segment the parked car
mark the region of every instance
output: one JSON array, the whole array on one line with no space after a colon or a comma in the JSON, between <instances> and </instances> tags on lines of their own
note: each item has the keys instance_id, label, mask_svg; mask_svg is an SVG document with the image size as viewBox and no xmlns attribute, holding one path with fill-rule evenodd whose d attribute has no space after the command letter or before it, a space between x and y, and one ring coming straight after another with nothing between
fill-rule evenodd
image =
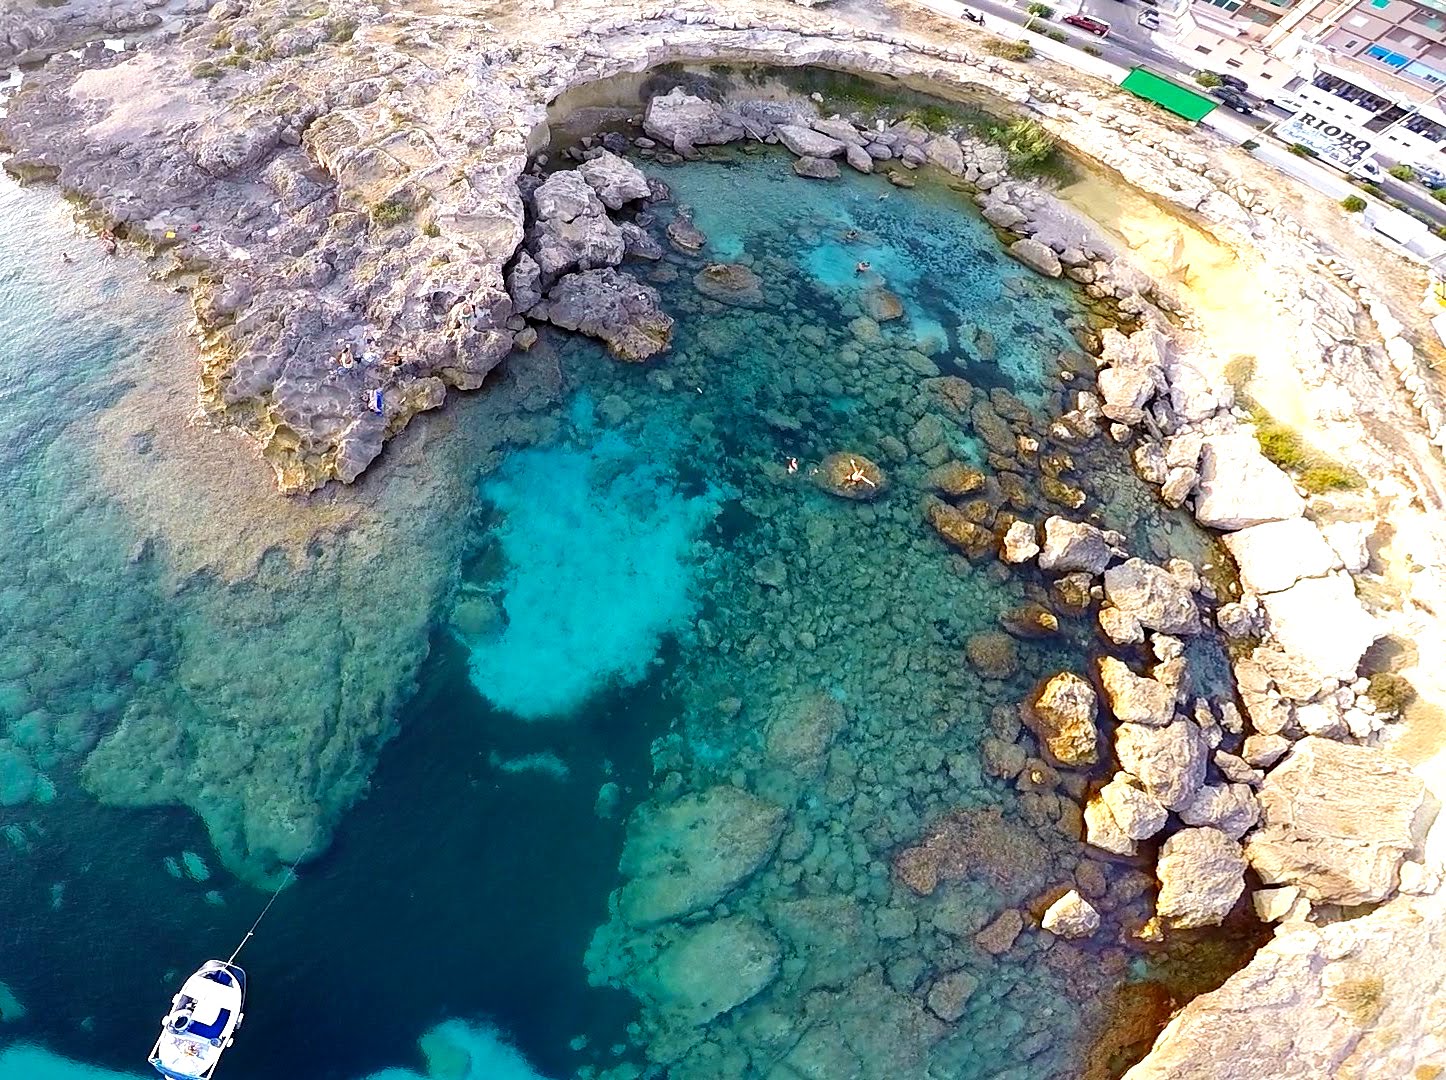
<instances>
[{"instance_id":1,"label":"parked car","mask_svg":"<svg viewBox=\"0 0 1446 1080\"><path fill-rule=\"evenodd\" d=\"M1103 38L1107 36L1110 30L1109 23L1086 15L1077 14L1064 17L1061 21L1066 24L1073 26L1098 37Z\"/></svg>"},{"instance_id":2,"label":"parked car","mask_svg":"<svg viewBox=\"0 0 1446 1080\"><path fill-rule=\"evenodd\" d=\"M1373 158L1363 158L1348 170L1350 175L1376 183L1380 182L1385 178L1386 172Z\"/></svg>"},{"instance_id":3,"label":"parked car","mask_svg":"<svg viewBox=\"0 0 1446 1080\"><path fill-rule=\"evenodd\" d=\"M1236 90L1227 86L1209 88L1208 93L1217 98L1229 109L1245 115L1253 115L1254 109L1246 99Z\"/></svg>"},{"instance_id":4,"label":"parked car","mask_svg":"<svg viewBox=\"0 0 1446 1080\"><path fill-rule=\"evenodd\" d=\"M1248 91L1248 85L1243 79L1228 73L1201 70L1191 73L1196 76L1204 74L1212 75L1219 80L1222 86L1240 92Z\"/></svg>"},{"instance_id":5,"label":"parked car","mask_svg":"<svg viewBox=\"0 0 1446 1080\"><path fill-rule=\"evenodd\" d=\"M1430 190L1438 190L1446 187L1446 175L1433 168L1416 165L1413 168L1417 179Z\"/></svg>"},{"instance_id":6,"label":"parked car","mask_svg":"<svg viewBox=\"0 0 1446 1080\"><path fill-rule=\"evenodd\" d=\"M1137 24L1151 30L1158 30L1160 25L1158 16L1155 11L1147 9L1139 13L1136 19Z\"/></svg>"}]
</instances>

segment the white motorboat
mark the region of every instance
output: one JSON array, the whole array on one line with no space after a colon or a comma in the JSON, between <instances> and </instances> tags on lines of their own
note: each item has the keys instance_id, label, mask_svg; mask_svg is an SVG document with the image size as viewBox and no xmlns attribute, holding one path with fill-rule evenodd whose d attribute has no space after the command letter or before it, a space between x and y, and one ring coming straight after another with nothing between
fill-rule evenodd
<instances>
[{"instance_id":1,"label":"white motorboat","mask_svg":"<svg viewBox=\"0 0 1446 1080\"><path fill-rule=\"evenodd\" d=\"M150 1055L150 1064L170 1080L211 1080L223 1053L232 1043L234 1033L242 1022L246 981L245 973L237 964L211 959L189 977L173 999L171 1009L163 1021L161 1032Z\"/></svg>"}]
</instances>

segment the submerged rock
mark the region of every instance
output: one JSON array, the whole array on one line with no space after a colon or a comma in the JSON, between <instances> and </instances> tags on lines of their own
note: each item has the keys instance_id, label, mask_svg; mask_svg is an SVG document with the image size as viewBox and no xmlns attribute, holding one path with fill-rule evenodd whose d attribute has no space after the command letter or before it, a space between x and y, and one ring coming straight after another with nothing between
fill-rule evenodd
<instances>
[{"instance_id":1,"label":"submerged rock","mask_svg":"<svg viewBox=\"0 0 1446 1080\"><path fill-rule=\"evenodd\" d=\"M828 693L816 692L786 701L778 707L769 720L764 731L764 746L770 760L805 777L817 776L822 770L827 751L846 723L843 704Z\"/></svg>"},{"instance_id":2,"label":"submerged rock","mask_svg":"<svg viewBox=\"0 0 1446 1080\"><path fill-rule=\"evenodd\" d=\"M887 480L881 468L868 458L856 453L838 452L826 456L812 472L813 481L822 489L837 496L853 500L870 501L879 497L887 488Z\"/></svg>"},{"instance_id":3,"label":"submerged rock","mask_svg":"<svg viewBox=\"0 0 1446 1080\"><path fill-rule=\"evenodd\" d=\"M637 991L660 1011L665 1021L677 1021L690 1026L701 1026L752 999L778 977L783 953L776 938L757 922L741 915L689 927L661 952L651 966L638 976Z\"/></svg>"},{"instance_id":4,"label":"submerged rock","mask_svg":"<svg viewBox=\"0 0 1446 1080\"><path fill-rule=\"evenodd\" d=\"M738 264L714 263L700 270L693 278L694 286L700 293L722 303L745 307L759 307L764 303L761 281L757 274L746 266Z\"/></svg>"},{"instance_id":5,"label":"submerged rock","mask_svg":"<svg viewBox=\"0 0 1446 1080\"><path fill-rule=\"evenodd\" d=\"M874 287L865 291L860 298L860 302L866 314L876 322L882 323L899 318L905 313L901 299L894 293L884 287Z\"/></svg>"},{"instance_id":6,"label":"submerged rock","mask_svg":"<svg viewBox=\"0 0 1446 1080\"><path fill-rule=\"evenodd\" d=\"M1069 767L1080 767L1094 764L1099 760L1097 743L1098 735L1096 727L1097 699L1094 689L1086 680L1071 672L1062 672L1051 677L1024 709L1025 722L1039 738L1046 758L1053 764Z\"/></svg>"},{"instance_id":7,"label":"submerged rock","mask_svg":"<svg viewBox=\"0 0 1446 1080\"><path fill-rule=\"evenodd\" d=\"M707 237L697 228L689 214L680 211L667 226L665 231L668 239L679 252L690 255L700 253L707 243Z\"/></svg>"},{"instance_id":8,"label":"submerged rock","mask_svg":"<svg viewBox=\"0 0 1446 1080\"><path fill-rule=\"evenodd\" d=\"M973 520L963 510L937 499L931 499L926 506L926 519L947 542L964 551L970 558L978 558L993 551L996 544L996 538L992 531Z\"/></svg>"},{"instance_id":9,"label":"submerged rock","mask_svg":"<svg viewBox=\"0 0 1446 1080\"><path fill-rule=\"evenodd\" d=\"M951 461L932 469L927 477L927 483L942 494L952 497L959 497L977 491L985 485L985 476L981 471L958 461Z\"/></svg>"},{"instance_id":10,"label":"submerged rock","mask_svg":"<svg viewBox=\"0 0 1446 1080\"><path fill-rule=\"evenodd\" d=\"M664 806L644 805L633 815L620 861L620 871L630 878L617 895L621 916L634 926L647 927L709 908L757 871L772 857L783 831L787 812L736 787L722 785L689 795Z\"/></svg>"},{"instance_id":11,"label":"submerged rock","mask_svg":"<svg viewBox=\"0 0 1446 1080\"><path fill-rule=\"evenodd\" d=\"M1169 925L1181 929L1218 925L1228 915L1244 892L1246 863L1240 845L1217 828L1187 828L1173 835L1162 846L1157 866L1160 888L1157 900L1157 915Z\"/></svg>"},{"instance_id":12,"label":"submerged rock","mask_svg":"<svg viewBox=\"0 0 1446 1080\"><path fill-rule=\"evenodd\" d=\"M806 178L831 180L840 177L840 169L838 163L830 159L811 156L801 156L793 162L793 170L798 176Z\"/></svg>"},{"instance_id":13,"label":"submerged rock","mask_svg":"<svg viewBox=\"0 0 1446 1080\"><path fill-rule=\"evenodd\" d=\"M1018 651L1013 639L1009 635L996 631L986 631L970 637L966 645L966 654L970 664L979 674L989 679L1007 679L1018 671Z\"/></svg>"},{"instance_id":14,"label":"submerged rock","mask_svg":"<svg viewBox=\"0 0 1446 1080\"><path fill-rule=\"evenodd\" d=\"M568 275L559 281L547 295L546 316L554 325L595 337L605 342L613 356L631 362L646 360L669 347L674 323L672 317L662 310L658 292L619 270L607 269L585 271Z\"/></svg>"},{"instance_id":15,"label":"submerged rock","mask_svg":"<svg viewBox=\"0 0 1446 1080\"><path fill-rule=\"evenodd\" d=\"M1259 793L1262 821L1245 846L1251 866L1267 884L1295 884L1313 901L1344 904L1381 902L1396 891L1401 863L1420 843L1435 814L1424 784L1401 760L1381 750L1307 736L1267 775Z\"/></svg>"}]
</instances>

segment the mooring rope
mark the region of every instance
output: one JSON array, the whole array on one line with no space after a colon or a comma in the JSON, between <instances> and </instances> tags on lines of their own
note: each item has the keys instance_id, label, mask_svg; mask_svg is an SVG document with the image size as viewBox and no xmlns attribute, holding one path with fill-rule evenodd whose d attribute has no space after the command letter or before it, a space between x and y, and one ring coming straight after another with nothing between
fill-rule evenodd
<instances>
[{"instance_id":1,"label":"mooring rope","mask_svg":"<svg viewBox=\"0 0 1446 1080\"><path fill-rule=\"evenodd\" d=\"M280 883L276 888L246 934L228 959L227 964L231 965L247 943L255 934L257 929L284 889L296 876L296 869L306 858L316 841L321 829L319 822L314 829L306 847L293 863L287 866Z\"/></svg>"}]
</instances>

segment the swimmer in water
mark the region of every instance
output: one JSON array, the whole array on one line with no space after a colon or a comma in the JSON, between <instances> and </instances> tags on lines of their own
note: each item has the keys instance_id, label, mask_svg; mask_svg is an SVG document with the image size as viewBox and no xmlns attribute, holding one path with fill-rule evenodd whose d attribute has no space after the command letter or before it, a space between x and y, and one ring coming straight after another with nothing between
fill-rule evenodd
<instances>
[{"instance_id":1,"label":"swimmer in water","mask_svg":"<svg viewBox=\"0 0 1446 1080\"><path fill-rule=\"evenodd\" d=\"M866 261L861 261L856 264L855 271L858 274L862 274L868 272L871 268L870 264Z\"/></svg>"}]
</instances>

